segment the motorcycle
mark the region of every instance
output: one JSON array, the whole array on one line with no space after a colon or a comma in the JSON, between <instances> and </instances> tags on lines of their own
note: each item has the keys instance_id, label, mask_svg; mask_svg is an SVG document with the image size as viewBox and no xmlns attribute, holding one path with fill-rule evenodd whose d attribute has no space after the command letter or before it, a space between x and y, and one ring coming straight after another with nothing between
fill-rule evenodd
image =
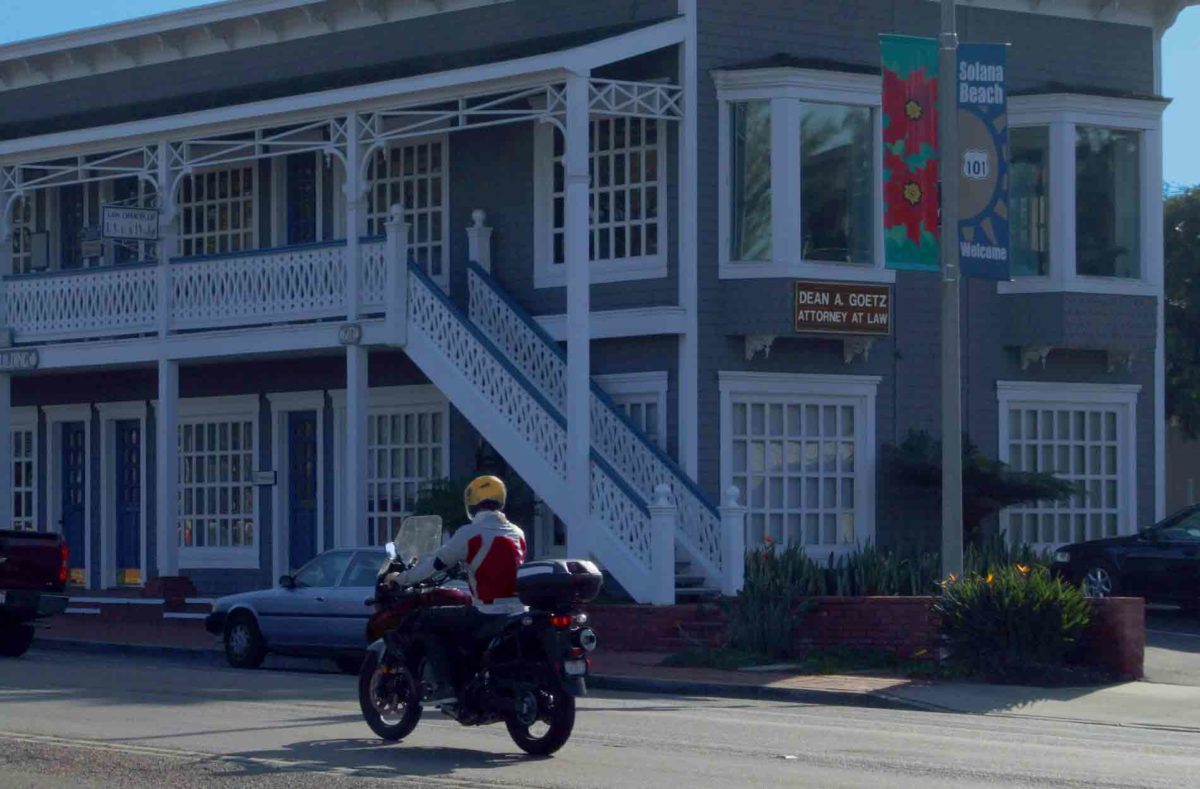
<instances>
[{"instance_id":1,"label":"motorcycle","mask_svg":"<svg viewBox=\"0 0 1200 789\"><path fill-rule=\"evenodd\" d=\"M592 562L576 560L526 562L518 571L517 592L527 611L509 616L496 616L475 637L455 702L438 706L441 712L465 726L480 726L503 722L516 745L531 755L548 755L558 751L568 740L574 726L576 697L585 695L591 654L598 642L581 607L598 596L603 576ZM406 518L392 543L386 546L388 557L378 573L374 597L365 602L375 608L368 624L368 649L359 674L359 702L365 721L375 734L388 741L400 741L414 730L433 691L426 664L421 629L421 613L433 607L471 605L470 593L454 586L449 571L407 588L394 588L384 580L389 574L409 569L420 557L438 549L442 521L436 516Z\"/></svg>"}]
</instances>

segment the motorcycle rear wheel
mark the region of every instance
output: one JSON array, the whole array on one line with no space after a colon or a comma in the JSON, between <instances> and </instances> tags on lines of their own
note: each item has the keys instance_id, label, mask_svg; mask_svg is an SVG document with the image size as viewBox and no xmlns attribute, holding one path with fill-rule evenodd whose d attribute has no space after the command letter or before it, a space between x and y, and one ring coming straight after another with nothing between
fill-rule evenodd
<instances>
[{"instance_id":1,"label":"motorcycle rear wheel","mask_svg":"<svg viewBox=\"0 0 1200 789\"><path fill-rule=\"evenodd\" d=\"M538 709L536 721L529 724L522 723L518 715L510 716L506 721L506 726L511 737L517 746L527 753L537 756L547 756L556 752L566 744L572 732L575 719L575 697L560 688L542 687L536 693Z\"/></svg>"},{"instance_id":2,"label":"motorcycle rear wheel","mask_svg":"<svg viewBox=\"0 0 1200 789\"><path fill-rule=\"evenodd\" d=\"M410 672L404 667L387 672L380 663L378 655L371 651L366 657L359 672L359 702L364 719L373 732L384 740L397 741L409 735L416 728L422 713L419 693Z\"/></svg>"}]
</instances>

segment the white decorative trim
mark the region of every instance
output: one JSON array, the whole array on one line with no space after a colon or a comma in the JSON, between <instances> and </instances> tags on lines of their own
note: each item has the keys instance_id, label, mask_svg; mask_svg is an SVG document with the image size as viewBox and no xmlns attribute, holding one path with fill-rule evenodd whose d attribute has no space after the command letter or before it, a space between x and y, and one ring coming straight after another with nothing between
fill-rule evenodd
<instances>
[{"instance_id":1,"label":"white decorative trim","mask_svg":"<svg viewBox=\"0 0 1200 789\"><path fill-rule=\"evenodd\" d=\"M747 361L752 361L759 352L763 353L764 359L768 359L773 345L777 338L776 334L751 334L744 337L744 353Z\"/></svg>"},{"instance_id":2,"label":"white decorative trim","mask_svg":"<svg viewBox=\"0 0 1200 789\"><path fill-rule=\"evenodd\" d=\"M1135 384L1071 383L1055 382L1008 381L999 380L996 384L997 391L1004 399L1020 399L1027 402L1050 403L1065 402L1094 404L1099 403L1110 404L1114 403L1134 405L1142 387Z\"/></svg>"},{"instance_id":3,"label":"white decorative trim","mask_svg":"<svg viewBox=\"0 0 1200 789\"><path fill-rule=\"evenodd\" d=\"M682 307L662 306L591 312L590 320L590 336L592 340L661 335L685 334L686 311ZM564 314L535 316L535 320L554 340L562 342L567 341L566 318Z\"/></svg>"},{"instance_id":4,"label":"white decorative trim","mask_svg":"<svg viewBox=\"0 0 1200 789\"><path fill-rule=\"evenodd\" d=\"M194 419L213 416L219 417L252 415L257 419L259 411L259 395L230 395L221 396L194 398L180 398L178 402L178 413L180 419Z\"/></svg>"},{"instance_id":5,"label":"white decorative trim","mask_svg":"<svg viewBox=\"0 0 1200 789\"><path fill-rule=\"evenodd\" d=\"M62 422L81 421L88 422L91 418L92 406L88 404L75 404L71 405L54 405L42 406L42 410L46 417L47 422Z\"/></svg>"},{"instance_id":6,"label":"white decorative trim","mask_svg":"<svg viewBox=\"0 0 1200 789\"><path fill-rule=\"evenodd\" d=\"M720 397L720 468L721 490L727 490L733 485L732 450L732 411L735 398L782 397L824 397L843 398L849 403L854 403L858 415L854 439L862 454L855 457L855 534L859 545L874 541L876 534L876 476L878 451L876 432L877 413L876 402L881 376L833 375L817 375L731 371L718 371ZM849 551L856 546L838 546Z\"/></svg>"},{"instance_id":7,"label":"white decorative trim","mask_svg":"<svg viewBox=\"0 0 1200 789\"><path fill-rule=\"evenodd\" d=\"M114 420L137 419L143 418L146 413L146 401L133 401L109 402L96 403L96 408L99 412L102 420Z\"/></svg>"},{"instance_id":8,"label":"white decorative trim","mask_svg":"<svg viewBox=\"0 0 1200 789\"><path fill-rule=\"evenodd\" d=\"M38 421L38 410L36 406L13 407L10 412L10 423L11 429L15 430L26 429L24 430L36 429Z\"/></svg>"},{"instance_id":9,"label":"white decorative trim","mask_svg":"<svg viewBox=\"0 0 1200 789\"><path fill-rule=\"evenodd\" d=\"M882 136L882 79L880 75L795 68L768 68L711 72L718 91L718 157L719 179L718 274L721 279L762 278L809 278L835 281L895 283L895 272L884 267L882 144L873 145L874 214L873 223L873 259L858 263L840 263L802 260L802 227L792 218L801 216L800 102L820 102L869 107L872 115L872 139L877 142ZM730 110L732 103L768 99L771 104L772 261L735 261L731 259L730 180L731 143Z\"/></svg>"},{"instance_id":10,"label":"white decorative trim","mask_svg":"<svg viewBox=\"0 0 1200 789\"><path fill-rule=\"evenodd\" d=\"M1179 0L1172 3L1159 0L1052 0L1048 2L1044 0L956 0L957 4L969 7L988 8L1027 14L1063 17L1091 21L1101 21L1159 28L1170 26L1179 10L1188 4ZM934 3L940 0L927 0Z\"/></svg>"},{"instance_id":11,"label":"white decorative trim","mask_svg":"<svg viewBox=\"0 0 1200 789\"><path fill-rule=\"evenodd\" d=\"M324 393L321 389L312 391L284 392L269 393L265 395L274 411L321 410L324 406Z\"/></svg>"}]
</instances>

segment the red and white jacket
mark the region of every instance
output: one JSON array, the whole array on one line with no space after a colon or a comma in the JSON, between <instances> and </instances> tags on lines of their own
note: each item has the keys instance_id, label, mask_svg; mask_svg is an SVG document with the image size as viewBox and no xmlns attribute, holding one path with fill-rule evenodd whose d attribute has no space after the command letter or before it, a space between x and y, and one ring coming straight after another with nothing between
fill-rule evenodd
<instances>
[{"instance_id":1,"label":"red and white jacket","mask_svg":"<svg viewBox=\"0 0 1200 789\"><path fill-rule=\"evenodd\" d=\"M477 513L471 522L459 528L450 540L433 555L422 559L416 566L396 576L395 582L402 586L418 583L437 573L461 563L465 563L475 607L482 613L497 614L521 612L526 609L518 599L516 590L517 570L523 563L526 553L526 543L522 529L507 520L502 512L482 511Z\"/></svg>"}]
</instances>

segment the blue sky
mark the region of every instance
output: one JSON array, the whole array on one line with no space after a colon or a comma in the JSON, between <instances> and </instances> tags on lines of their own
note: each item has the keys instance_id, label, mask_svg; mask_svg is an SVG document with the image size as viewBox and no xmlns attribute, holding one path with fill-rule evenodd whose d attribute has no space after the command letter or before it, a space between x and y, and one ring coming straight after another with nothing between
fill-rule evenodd
<instances>
[{"instance_id":1,"label":"blue sky","mask_svg":"<svg viewBox=\"0 0 1200 789\"><path fill-rule=\"evenodd\" d=\"M1163 47L1163 93L1174 100L1165 117L1164 177L1167 182L1178 185L1200 184L1200 147L1195 141L1200 124L1200 60L1200 6L1186 9L1165 37ZM157 13L208 4L208 0L0 0L0 44ZM48 5L53 5L55 13L47 12Z\"/></svg>"}]
</instances>

